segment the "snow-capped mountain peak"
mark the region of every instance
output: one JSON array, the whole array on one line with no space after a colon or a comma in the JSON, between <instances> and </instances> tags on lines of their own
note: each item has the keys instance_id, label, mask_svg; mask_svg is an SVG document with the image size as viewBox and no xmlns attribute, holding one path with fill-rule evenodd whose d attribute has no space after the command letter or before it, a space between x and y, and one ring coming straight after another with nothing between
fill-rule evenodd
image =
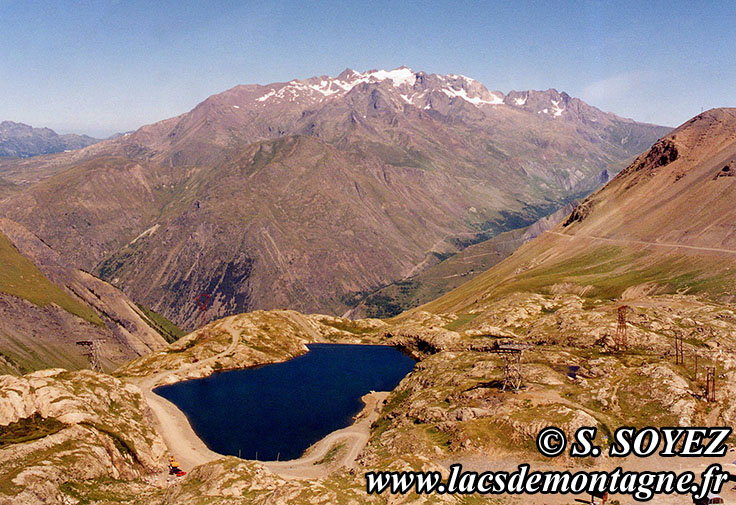
<instances>
[{"instance_id":1,"label":"snow-capped mountain peak","mask_svg":"<svg viewBox=\"0 0 736 505\"><path fill-rule=\"evenodd\" d=\"M336 77L316 77L304 80L293 80L284 84L273 84L254 100L262 104L287 101L297 101L320 102L332 98L345 95L361 84L389 85L398 91L398 96L405 102L427 110L432 108L432 96L440 92L451 99L461 99L475 106L496 105L504 105L504 95L499 92L490 92L480 82L462 75L450 74L445 76L414 71L404 66L391 70L370 70L361 73L348 68Z\"/></svg>"},{"instance_id":2,"label":"snow-capped mountain peak","mask_svg":"<svg viewBox=\"0 0 736 505\"><path fill-rule=\"evenodd\" d=\"M499 108L519 109L554 120L583 115L592 121L603 120L602 113L555 89L540 91L535 90L502 92L489 90L478 80L459 74L431 74L421 71L417 72L405 66L391 70L375 69L359 72L352 69L346 69L336 77L322 76L267 85L244 86L245 94L240 94L228 104L232 110L242 114L251 109L262 111L277 105L309 110L343 99L353 102L361 97L378 91L387 103L398 110L407 107L447 114L456 109L471 106L488 113Z\"/></svg>"}]
</instances>

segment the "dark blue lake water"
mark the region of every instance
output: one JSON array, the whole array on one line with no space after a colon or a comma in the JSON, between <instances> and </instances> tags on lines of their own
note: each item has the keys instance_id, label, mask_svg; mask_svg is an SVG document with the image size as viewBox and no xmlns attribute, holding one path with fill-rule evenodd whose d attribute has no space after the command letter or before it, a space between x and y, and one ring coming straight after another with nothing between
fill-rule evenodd
<instances>
[{"instance_id":1,"label":"dark blue lake water","mask_svg":"<svg viewBox=\"0 0 736 505\"><path fill-rule=\"evenodd\" d=\"M194 430L210 449L221 454L232 455L264 461L294 459L300 457L307 448L331 432L349 425L363 406L360 398L372 390L391 391L414 366L415 361L392 347L382 346L326 344L311 344L308 353L286 362L239 370L217 373L207 378L191 380L157 388L155 392L177 405L187 416Z\"/></svg>"}]
</instances>

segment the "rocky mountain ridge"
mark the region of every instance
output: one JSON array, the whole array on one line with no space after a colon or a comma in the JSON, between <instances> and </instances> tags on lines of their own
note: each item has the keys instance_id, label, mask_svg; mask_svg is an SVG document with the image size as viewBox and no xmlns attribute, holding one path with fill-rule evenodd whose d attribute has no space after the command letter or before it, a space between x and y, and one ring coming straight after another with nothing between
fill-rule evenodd
<instances>
[{"instance_id":1,"label":"rocky mountain ridge","mask_svg":"<svg viewBox=\"0 0 736 505\"><path fill-rule=\"evenodd\" d=\"M0 126L0 157L17 157L24 158L80 149L101 141L86 135L66 134L60 135L48 128L35 128L23 123L19 123L11 121L1 121Z\"/></svg>"},{"instance_id":2,"label":"rocky mountain ridge","mask_svg":"<svg viewBox=\"0 0 736 505\"><path fill-rule=\"evenodd\" d=\"M736 156L736 108L721 108L705 112L688 121L657 142L605 186L582 202L563 223L517 250L512 256L467 284L430 303L424 310L462 312L478 310L488 301L518 290L550 292L558 285L599 297L614 298L648 294L692 293L718 301L728 302L734 299L733 283L734 279L733 258L736 253L736 233L732 225L736 212L732 197L734 178L719 176L730 173L730 165Z\"/></svg>"},{"instance_id":3,"label":"rocky mountain ridge","mask_svg":"<svg viewBox=\"0 0 736 505\"><path fill-rule=\"evenodd\" d=\"M78 268L94 272L136 300L190 329L200 318L194 299L206 293L214 300L208 318L256 309L285 308L342 315L370 291L434 264L432 257L458 251L510 229L523 227L598 187L604 170L613 173L668 129L618 118L555 92L528 92L526 102L514 94L511 100L467 77L428 74L403 68L391 71L345 72L336 78L318 78L267 85L241 85L207 99L186 114L143 127L133 133L73 152L0 164L0 176L16 184L27 180L0 203L0 213L26 226Z\"/></svg>"}]
</instances>

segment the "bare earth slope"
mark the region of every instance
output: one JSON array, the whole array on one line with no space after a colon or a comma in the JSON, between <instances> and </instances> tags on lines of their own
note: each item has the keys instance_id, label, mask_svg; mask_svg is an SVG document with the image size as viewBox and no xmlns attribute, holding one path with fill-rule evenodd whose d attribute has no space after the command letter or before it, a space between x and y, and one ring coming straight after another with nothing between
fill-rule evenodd
<instances>
[{"instance_id":1,"label":"bare earth slope","mask_svg":"<svg viewBox=\"0 0 736 505\"><path fill-rule=\"evenodd\" d=\"M402 68L392 71L346 72L335 78L325 76L285 83L240 86L211 97L186 114L144 127L133 133L74 152L0 164L0 176L21 187L0 203L0 213L25 225L78 267L98 273L137 301L188 327L194 327L199 313L192 299L205 292L215 299L209 318L261 308L285 308L341 314L367 293L430 265L434 255L454 252L506 230L527 226L580 194L587 194L668 129L606 114L556 90L499 93L461 75L441 76Z\"/></svg>"},{"instance_id":2,"label":"bare earth slope","mask_svg":"<svg viewBox=\"0 0 736 505\"><path fill-rule=\"evenodd\" d=\"M163 347L166 343L147 316L122 292L102 280L66 264L57 253L20 225L7 219L0 219L0 256L2 260L0 275L0 368L5 372L22 373L35 369L61 366L72 369L89 366L76 342L80 340L105 339L101 361L106 368L111 369L124 362Z\"/></svg>"}]
</instances>

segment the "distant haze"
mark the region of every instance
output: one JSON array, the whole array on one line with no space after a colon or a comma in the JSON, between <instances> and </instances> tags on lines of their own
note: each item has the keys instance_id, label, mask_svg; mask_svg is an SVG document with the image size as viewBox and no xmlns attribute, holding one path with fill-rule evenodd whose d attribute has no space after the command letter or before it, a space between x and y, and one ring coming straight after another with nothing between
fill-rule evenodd
<instances>
[{"instance_id":1,"label":"distant haze","mask_svg":"<svg viewBox=\"0 0 736 505\"><path fill-rule=\"evenodd\" d=\"M375 68L395 68L401 65L428 72L465 74L482 82L490 89L502 91L557 88L604 110L641 121L674 126L705 109L736 104L736 68L731 62L736 49L733 21L736 17L736 4L676 2L419 2L403 3L379 1L354 5L349 2L260 1L203 3L186 0L153 2L100 0L70 4L66 2L6 0L0 2L0 97L0 120L11 120L56 130L103 137L186 112L206 97L238 84L278 82L324 74L335 76L348 67L362 71Z\"/></svg>"}]
</instances>

